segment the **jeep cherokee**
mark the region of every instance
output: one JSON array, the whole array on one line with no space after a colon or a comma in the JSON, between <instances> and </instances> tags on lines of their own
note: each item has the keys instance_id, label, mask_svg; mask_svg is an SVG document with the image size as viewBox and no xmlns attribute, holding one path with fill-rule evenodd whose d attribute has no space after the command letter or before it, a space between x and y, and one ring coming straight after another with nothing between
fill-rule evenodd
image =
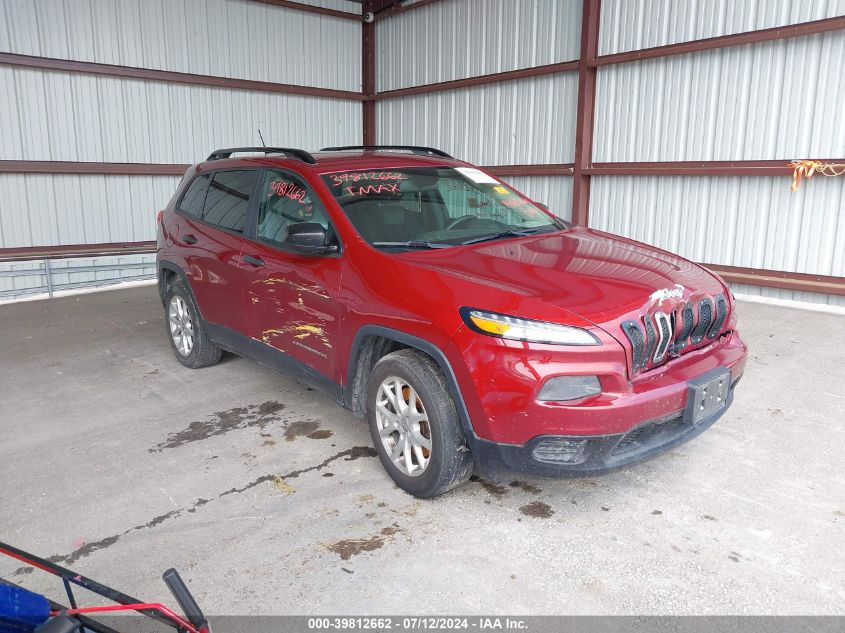
<instances>
[{"instance_id":1,"label":"jeep cherokee","mask_svg":"<svg viewBox=\"0 0 845 633\"><path fill-rule=\"evenodd\" d=\"M595 474L650 456L698 435L726 412L745 364L746 348L738 335L732 295L722 280L704 268L657 248L566 222L486 172L435 149L406 146L331 147L314 154L290 148L240 148L214 151L207 161L190 168L158 221L157 271L168 336L175 355L188 368L216 364L223 350L253 358L324 392L358 416L367 417L372 438L385 469L402 489L421 498L439 495L467 479L475 467L494 474L521 471L544 477Z\"/></svg>"}]
</instances>

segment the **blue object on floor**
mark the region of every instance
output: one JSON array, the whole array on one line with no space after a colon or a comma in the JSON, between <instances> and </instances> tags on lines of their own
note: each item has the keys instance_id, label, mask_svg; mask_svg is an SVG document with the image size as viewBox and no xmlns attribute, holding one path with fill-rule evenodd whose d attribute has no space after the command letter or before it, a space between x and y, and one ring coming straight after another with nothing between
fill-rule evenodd
<instances>
[{"instance_id":1,"label":"blue object on floor","mask_svg":"<svg viewBox=\"0 0 845 633\"><path fill-rule=\"evenodd\" d=\"M30 633L49 618L50 605L47 599L43 596L14 585L10 585L0 582L0 633Z\"/></svg>"}]
</instances>

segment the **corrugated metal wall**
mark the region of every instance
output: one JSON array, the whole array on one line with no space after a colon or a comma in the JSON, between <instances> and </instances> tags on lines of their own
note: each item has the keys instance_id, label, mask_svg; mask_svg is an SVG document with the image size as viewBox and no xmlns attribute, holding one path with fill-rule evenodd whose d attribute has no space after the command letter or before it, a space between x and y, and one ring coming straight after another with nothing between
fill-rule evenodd
<instances>
[{"instance_id":1,"label":"corrugated metal wall","mask_svg":"<svg viewBox=\"0 0 845 633\"><path fill-rule=\"evenodd\" d=\"M357 91L361 90L361 63L360 24L353 21L246 0L1 0L0 51L29 55L126 66ZM314 46L316 41L331 42L332 46ZM356 6L344 0L330 5Z\"/></svg>"},{"instance_id":2,"label":"corrugated metal wall","mask_svg":"<svg viewBox=\"0 0 845 633\"><path fill-rule=\"evenodd\" d=\"M0 83L8 89L0 98L0 155L5 159L161 163L193 163L205 159L214 148L261 144L257 130L261 129L266 143L313 149L329 144L359 142L361 135L361 104L354 101L119 78L54 72L0 66Z\"/></svg>"},{"instance_id":3,"label":"corrugated metal wall","mask_svg":"<svg viewBox=\"0 0 845 633\"><path fill-rule=\"evenodd\" d=\"M828 33L602 67L598 70L595 115L594 161L624 161L754 160L839 157L845 152L845 127L842 116L845 99L845 30Z\"/></svg>"},{"instance_id":4,"label":"corrugated metal wall","mask_svg":"<svg viewBox=\"0 0 845 633\"><path fill-rule=\"evenodd\" d=\"M845 32L838 32L600 67L598 73L593 161L642 161L840 158L845 151ZM325 144L361 142L361 106L358 102L0 67L0 159L186 163L203 158L212 147L254 142L260 126L267 141L313 148ZM350 90L361 89L361 25L357 22L244 0L0 0L0 51ZM714 263L843 276L843 181L816 178L791 195L786 178L688 177L605 177L593 177L591 224ZM444 0L376 22L378 91L383 91L573 60L580 51L581 0ZM378 142L430 144L481 165L568 163L574 160L577 72L567 72L379 101L376 106ZM171 177L3 175L0 181L0 247L151 239L153 212L164 204L176 179ZM790 1L778 0L602 0L599 55L845 15L845 0ZM508 177L508 181L565 217L570 216L572 178L561 176ZM345 0L304 0L309 4L356 13L361 5ZM760 289L758 293L834 302L840 299ZM310 46L313 41L332 42L331 46Z\"/></svg>"},{"instance_id":5,"label":"corrugated metal wall","mask_svg":"<svg viewBox=\"0 0 845 633\"><path fill-rule=\"evenodd\" d=\"M411 143L438 147L461 159L482 165L501 165L547 163L571 163L574 157L575 103L577 95L577 73L569 72L439 92L408 96L382 101L377 104L377 138L380 143Z\"/></svg>"},{"instance_id":6,"label":"corrugated metal wall","mask_svg":"<svg viewBox=\"0 0 845 633\"><path fill-rule=\"evenodd\" d=\"M783 26L838 16L845 15L845 0L602 0L599 39L599 56L719 36Z\"/></svg>"},{"instance_id":7,"label":"corrugated metal wall","mask_svg":"<svg viewBox=\"0 0 845 633\"><path fill-rule=\"evenodd\" d=\"M845 153L845 31L598 67L593 162L747 160L791 160L797 158L841 158ZM816 178L791 194L787 177L628 177L592 177L590 226L626 235L709 263L845 276L845 217L845 179ZM444 0L377 23L377 68L379 92L571 60L580 54L581 1L527 0ZM377 105L377 134L379 142L433 145L480 165L573 162L577 77L574 72L383 100ZM604 55L845 15L845 0L602 0L598 51ZM567 177L510 177L509 182L569 218L572 180ZM842 304L844 298L742 286L741 290L761 295Z\"/></svg>"},{"instance_id":8,"label":"corrugated metal wall","mask_svg":"<svg viewBox=\"0 0 845 633\"><path fill-rule=\"evenodd\" d=\"M535 201L547 205L556 216L571 221L572 211L571 201L572 197L572 178L568 176L522 176L502 178L514 187Z\"/></svg>"},{"instance_id":9,"label":"corrugated metal wall","mask_svg":"<svg viewBox=\"0 0 845 633\"><path fill-rule=\"evenodd\" d=\"M789 179L768 177L667 177L607 176L593 178L591 197L591 226L649 243L699 262L837 276L845 276L845 179L816 177L793 194L789 189ZM813 299L820 302L845 305L845 297L818 295ZM792 291L778 291L774 296L794 298ZM800 293L804 301L811 293Z\"/></svg>"},{"instance_id":10,"label":"corrugated metal wall","mask_svg":"<svg viewBox=\"0 0 845 633\"><path fill-rule=\"evenodd\" d=\"M378 92L538 66L577 59L579 55L581 0L453 0L447 0L429 5L377 23L376 38L378 55L377 68L377 88Z\"/></svg>"},{"instance_id":11,"label":"corrugated metal wall","mask_svg":"<svg viewBox=\"0 0 845 633\"><path fill-rule=\"evenodd\" d=\"M597 161L791 160L797 158L840 158L845 152L845 31L834 32L602 67L598 69L593 160ZM816 177L791 194L787 177L594 177L591 199L591 225L660 246L696 260L712 263L845 277L845 221L842 210L845 199L845 181ZM661 2L650 0L605 0L602 5L600 52L609 53L845 15L845 1L824 2ZM739 290L759 295L843 305L843 297L742 286Z\"/></svg>"},{"instance_id":12,"label":"corrugated metal wall","mask_svg":"<svg viewBox=\"0 0 845 633\"><path fill-rule=\"evenodd\" d=\"M580 44L581 0L484 0L482 7L477 0L445 0L377 22L377 84L379 92L573 60L578 57ZM381 143L411 143L434 146L475 164L494 165L565 163L573 161L577 87L577 72L569 72L425 94L388 99L377 103L377 140ZM508 178L509 182L567 217L571 215L571 184L568 177Z\"/></svg>"},{"instance_id":13,"label":"corrugated metal wall","mask_svg":"<svg viewBox=\"0 0 845 633\"><path fill-rule=\"evenodd\" d=\"M325 145L361 142L361 104L354 101L0 66L0 159L148 163L192 163L202 160L216 147L260 144L257 131L260 127L267 143L316 149ZM0 0L0 52L355 91L361 91L361 31L360 22L244 0ZM0 174L0 248L153 240L155 212L167 203L179 179L169 176L93 176ZM22 266L0 265L0 296L42 284L44 278L2 274ZM103 277L87 269L94 262L110 267L115 262L144 263L143 255L118 260L99 258L75 262L85 270L68 277L69 283ZM309 0L307 4L360 14L360 4L345 0ZM109 271L109 279L138 275L138 268ZM313 46L315 41L331 42L332 46Z\"/></svg>"}]
</instances>

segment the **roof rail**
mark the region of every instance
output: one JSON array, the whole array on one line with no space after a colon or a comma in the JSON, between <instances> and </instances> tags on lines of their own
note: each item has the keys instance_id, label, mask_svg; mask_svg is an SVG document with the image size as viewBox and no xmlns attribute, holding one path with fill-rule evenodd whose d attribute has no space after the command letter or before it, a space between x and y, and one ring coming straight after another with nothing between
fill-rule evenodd
<instances>
[{"instance_id":1,"label":"roof rail","mask_svg":"<svg viewBox=\"0 0 845 633\"><path fill-rule=\"evenodd\" d=\"M210 154L207 160L210 161L228 158L234 153L249 152L254 152L268 154L283 154L289 157L295 158L310 164L317 164L316 159L308 152L300 149L271 147L241 147L237 148L221 149L216 150Z\"/></svg>"},{"instance_id":2,"label":"roof rail","mask_svg":"<svg viewBox=\"0 0 845 633\"><path fill-rule=\"evenodd\" d=\"M450 155L442 150L427 147L406 145L362 145L360 146L349 146L329 147L321 149L320 151L333 152L356 150L372 151L395 150L408 150L415 154L424 155L432 155L447 158L454 158Z\"/></svg>"}]
</instances>

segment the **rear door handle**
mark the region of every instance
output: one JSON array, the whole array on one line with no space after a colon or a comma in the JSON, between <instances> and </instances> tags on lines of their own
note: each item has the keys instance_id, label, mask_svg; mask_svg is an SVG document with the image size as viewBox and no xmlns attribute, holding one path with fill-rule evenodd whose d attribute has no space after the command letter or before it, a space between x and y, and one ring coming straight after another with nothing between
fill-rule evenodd
<instances>
[{"instance_id":1,"label":"rear door handle","mask_svg":"<svg viewBox=\"0 0 845 633\"><path fill-rule=\"evenodd\" d=\"M251 265L255 267L260 267L264 266L264 260L259 257L249 255L245 255L241 257L242 261Z\"/></svg>"},{"instance_id":2,"label":"rear door handle","mask_svg":"<svg viewBox=\"0 0 845 633\"><path fill-rule=\"evenodd\" d=\"M197 239L194 235L190 234L187 234L182 237L182 240L185 244L192 245L196 244L198 240Z\"/></svg>"}]
</instances>

